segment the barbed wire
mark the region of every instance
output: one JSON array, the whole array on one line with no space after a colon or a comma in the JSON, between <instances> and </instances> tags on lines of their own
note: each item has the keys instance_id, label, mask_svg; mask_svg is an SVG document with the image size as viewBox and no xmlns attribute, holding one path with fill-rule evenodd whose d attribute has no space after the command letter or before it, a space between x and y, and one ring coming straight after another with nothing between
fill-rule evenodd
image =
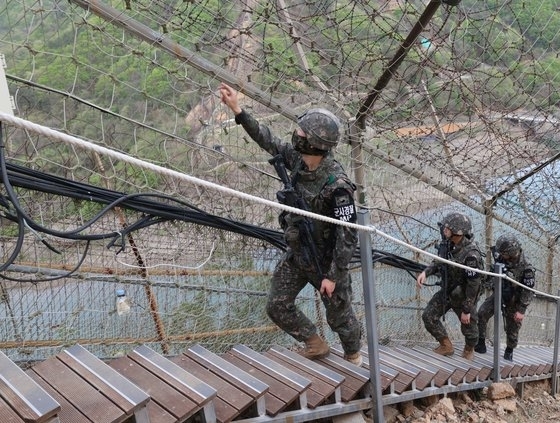
<instances>
[{"instance_id":1,"label":"barbed wire","mask_svg":"<svg viewBox=\"0 0 560 423\"><path fill-rule=\"evenodd\" d=\"M351 0L264 2L257 0L170 2L144 0L103 2L43 0L8 0L0 6L0 50L5 54L9 87L18 118L58 131L55 137L7 122L5 151L10 162L62 178L125 193L148 192L168 196L227 218L275 231L277 212L283 208L271 200L280 186L263 152L248 139L215 94L221 81L239 88L244 108L281 138L290 139L295 116L314 106L329 108L343 119L348 135L334 152L363 191L363 208L369 210L372 226L367 228L379 249L420 262L434 259L428 252L436 233L430 226L452 210L469 215L484 253L499 233L514 232L539 273L538 292L553 299L558 286L557 242L560 234L558 187L559 82L560 16L553 1L500 0L493 2L463 0L455 7L418 0L375 3ZM7 322L15 331L3 334L3 339L44 339L54 345L74 339L102 339L105 328L110 339L127 339L132 332L143 339L172 339L175 344L187 321L203 333L215 333L216 326L240 329L241 342L289 342L266 335L250 340L248 333L256 322L240 317L247 302L256 310L260 308L238 292L254 284L249 291L260 299L266 294L266 279L281 251L257 240L219 230L195 228L187 222L165 222L133 233L133 244L117 255L95 244L67 289L57 284L17 287L3 281L0 292L6 316L37 316L45 309L40 292L48 292L62 320L37 322L33 332L15 317ZM409 274L380 265L383 304L394 316L381 324L380 331L419 340L424 329L420 327L399 327L400 322L415 322L430 290L415 291ZM84 199L66 199L27 188L16 188L19 200L34 219L56 229L84 223L100 209ZM84 245L46 235L46 239L61 255L47 249L36 236L25 240L18 269L26 274L41 271L59 274L73 267ZM112 308L113 290L121 282L145 309L127 330L124 323L101 312ZM98 221L96 231L118 231L143 217L131 210L118 210ZM552 334L540 330L548 305L527 316L525 338L544 343ZM152 283L169 324L150 324L157 312L143 298ZM95 306L94 326L68 323L84 317L75 297L88 298ZM2 218L3 259L12 250L17 224ZM230 308L239 310L235 317L215 308L224 298L212 295L232 289ZM355 138L355 118L372 95L375 100L365 116L363 131ZM90 141L122 156L60 140L61 134ZM417 34L415 28L427 11L434 13ZM173 286L188 286L182 299L173 293ZM363 314L358 285L356 309ZM59 339L50 335L49 327L58 327ZM129 281L131 273L140 279L138 286ZM217 349L232 341L224 336ZM208 183L196 183L183 174ZM114 15L103 17L100 8ZM112 274L121 277L102 281Z\"/></svg>"},{"instance_id":2,"label":"barbed wire","mask_svg":"<svg viewBox=\"0 0 560 423\"><path fill-rule=\"evenodd\" d=\"M443 258L400 240L380 230L372 225L364 225L341 221L330 217L265 199L257 197L190 176L155 165L111 150L86 141L16 117L5 113L0 112L0 121L13 125L31 132L35 132L50 138L74 145L85 150L90 150L115 159L133 164L139 167L144 167L162 175L169 174L187 183L196 184L219 191L224 194L249 200L256 203L261 203L276 209L303 216L337 225L351 228L383 237L393 243L399 244L412 251L449 265L493 277L501 277L522 288L551 299L560 299L559 297L528 287L506 275L496 273L474 268ZM146 268L145 264L142 268Z\"/></svg>"}]
</instances>

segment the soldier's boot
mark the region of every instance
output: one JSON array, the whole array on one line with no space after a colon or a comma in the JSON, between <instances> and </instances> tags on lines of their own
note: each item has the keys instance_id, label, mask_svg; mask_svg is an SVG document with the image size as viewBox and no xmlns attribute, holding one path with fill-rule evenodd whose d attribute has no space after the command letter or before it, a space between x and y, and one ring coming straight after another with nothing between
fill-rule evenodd
<instances>
[{"instance_id":1,"label":"soldier's boot","mask_svg":"<svg viewBox=\"0 0 560 423\"><path fill-rule=\"evenodd\" d=\"M318 334L314 334L309 338L305 342L305 348L298 352L304 357L312 360L326 357L329 353L330 349L328 345Z\"/></svg>"},{"instance_id":2,"label":"soldier's boot","mask_svg":"<svg viewBox=\"0 0 560 423\"><path fill-rule=\"evenodd\" d=\"M475 348L476 347L472 346L465 345L462 355L462 357L466 359L472 361L474 358L474 354Z\"/></svg>"},{"instance_id":3,"label":"soldier's boot","mask_svg":"<svg viewBox=\"0 0 560 423\"><path fill-rule=\"evenodd\" d=\"M351 354L345 354L344 357L345 360L359 367L361 367L363 363L363 359L361 354L358 350L358 352Z\"/></svg>"},{"instance_id":4,"label":"soldier's boot","mask_svg":"<svg viewBox=\"0 0 560 423\"><path fill-rule=\"evenodd\" d=\"M507 347L505 348L503 359L509 361L513 361L513 348Z\"/></svg>"},{"instance_id":5,"label":"soldier's boot","mask_svg":"<svg viewBox=\"0 0 560 423\"><path fill-rule=\"evenodd\" d=\"M487 348L485 344L485 338L479 338L477 345L473 348L475 352L483 354L487 352Z\"/></svg>"},{"instance_id":6,"label":"soldier's boot","mask_svg":"<svg viewBox=\"0 0 560 423\"><path fill-rule=\"evenodd\" d=\"M454 349L452 344L449 338L447 337L446 337L440 340L439 341L440 345L436 348L434 350L435 353L445 356L450 356L454 354Z\"/></svg>"}]
</instances>

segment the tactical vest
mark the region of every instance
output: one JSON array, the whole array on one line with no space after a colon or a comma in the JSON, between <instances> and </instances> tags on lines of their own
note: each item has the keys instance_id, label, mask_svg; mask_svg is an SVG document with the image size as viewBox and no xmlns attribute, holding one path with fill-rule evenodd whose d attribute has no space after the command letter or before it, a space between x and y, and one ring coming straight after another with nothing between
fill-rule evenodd
<instances>
[{"instance_id":1,"label":"tactical vest","mask_svg":"<svg viewBox=\"0 0 560 423\"><path fill-rule=\"evenodd\" d=\"M461 247L458 251L450 251L450 260L463 265L469 255L474 255L477 260L477 268L482 270L481 253L477 245L473 242L469 242ZM455 266L447 265L448 279L447 292L450 292L458 286L464 286L467 282L467 278L465 269Z\"/></svg>"},{"instance_id":2,"label":"tactical vest","mask_svg":"<svg viewBox=\"0 0 560 423\"><path fill-rule=\"evenodd\" d=\"M333 192L338 188L343 188L352 193L355 187L345 173L341 166L332 156L328 155L323 160L319 168L314 171L303 170L303 164L297 166L292 173L292 184L305 201L311 212L323 215L332 218L333 200ZM335 225L321 220L311 219L313 223L313 237L322 263L329 263L332 259L332 254L335 243ZM295 235L297 221L303 216L287 213L282 216L285 221L284 229L288 245L296 252L299 248Z\"/></svg>"},{"instance_id":3,"label":"tactical vest","mask_svg":"<svg viewBox=\"0 0 560 423\"><path fill-rule=\"evenodd\" d=\"M520 258L518 263L514 266L506 266L505 270L507 275L513 279L523 284L525 281L525 271L530 268L532 268L526 260L524 255L522 254ZM502 303L507 304L519 297L524 290L521 286L516 285L509 281L504 279L502 285Z\"/></svg>"}]
</instances>

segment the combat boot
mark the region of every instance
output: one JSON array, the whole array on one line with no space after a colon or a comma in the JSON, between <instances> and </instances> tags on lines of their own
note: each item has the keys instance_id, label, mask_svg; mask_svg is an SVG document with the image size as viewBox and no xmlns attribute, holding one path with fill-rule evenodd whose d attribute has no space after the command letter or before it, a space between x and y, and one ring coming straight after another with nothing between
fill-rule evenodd
<instances>
[{"instance_id":1,"label":"combat boot","mask_svg":"<svg viewBox=\"0 0 560 423\"><path fill-rule=\"evenodd\" d=\"M506 347L503 358L508 361L513 361L513 349L509 347Z\"/></svg>"},{"instance_id":2,"label":"combat boot","mask_svg":"<svg viewBox=\"0 0 560 423\"><path fill-rule=\"evenodd\" d=\"M446 356L450 356L454 354L454 349L452 344L449 338L447 337L446 337L440 340L439 339L440 346L434 349L434 352L441 355Z\"/></svg>"},{"instance_id":3,"label":"combat boot","mask_svg":"<svg viewBox=\"0 0 560 423\"><path fill-rule=\"evenodd\" d=\"M487 349L485 343L485 338L479 338L477 345L473 348L475 352L483 354L487 352Z\"/></svg>"},{"instance_id":4,"label":"combat boot","mask_svg":"<svg viewBox=\"0 0 560 423\"><path fill-rule=\"evenodd\" d=\"M465 345L462 355L462 357L468 360L472 361L474 358L474 352L475 348L476 347L472 346Z\"/></svg>"},{"instance_id":5,"label":"combat boot","mask_svg":"<svg viewBox=\"0 0 560 423\"><path fill-rule=\"evenodd\" d=\"M329 353L330 349L327 343L318 335L314 334L309 338L305 342L305 348L299 352L304 357L312 360L326 357Z\"/></svg>"},{"instance_id":6,"label":"combat boot","mask_svg":"<svg viewBox=\"0 0 560 423\"><path fill-rule=\"evenodd\" d=\"M349 362L359 367L361 367L363 363L363 359L361 353L357 352L353 354L344 355L344 359Z\"/></svg>"}]
</instances>

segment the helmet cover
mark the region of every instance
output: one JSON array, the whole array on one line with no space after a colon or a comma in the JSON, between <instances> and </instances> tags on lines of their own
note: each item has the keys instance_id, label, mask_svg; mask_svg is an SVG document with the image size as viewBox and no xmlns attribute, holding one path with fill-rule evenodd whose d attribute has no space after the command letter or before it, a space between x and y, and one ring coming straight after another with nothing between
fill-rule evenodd
<instances>
[{"instance_id":1,"label":"helmet cover","mask_svg":"<svg viewBox=\"0 0 560 423\"><path fill-rule=\"evenodd\" d=\"M521 251L521 244L515 236L511 234L504 234L499 237L496 241L496 249L500 255L512 256L513 257L518 255Z\"/></svg>"},{"instance_id":2,"label":"helmet cover","mask_svg":"<svg viewBox=\"0 0 560 423\"><path fill-rule=\"evenodd\" d=\"M326 109L318 108L308 110L304 115L298 117L298 125L305 133L311 147L319 150L328 151L337 145L340 137L340 120L332 113Z\"/></svg>"},{"instance_id":3,"label":"helmet cover","mask_svg":"<svg viewBox=\"0 0 560 423\"><path fill-rule=\"evenodd\" d=\"M461 213L451 213L446 215L442 222L442 225L450 229L453 235L463 235L468 237L472 237L472 225L470 219L465 215Z\"/></svg>"}]
</instances>

